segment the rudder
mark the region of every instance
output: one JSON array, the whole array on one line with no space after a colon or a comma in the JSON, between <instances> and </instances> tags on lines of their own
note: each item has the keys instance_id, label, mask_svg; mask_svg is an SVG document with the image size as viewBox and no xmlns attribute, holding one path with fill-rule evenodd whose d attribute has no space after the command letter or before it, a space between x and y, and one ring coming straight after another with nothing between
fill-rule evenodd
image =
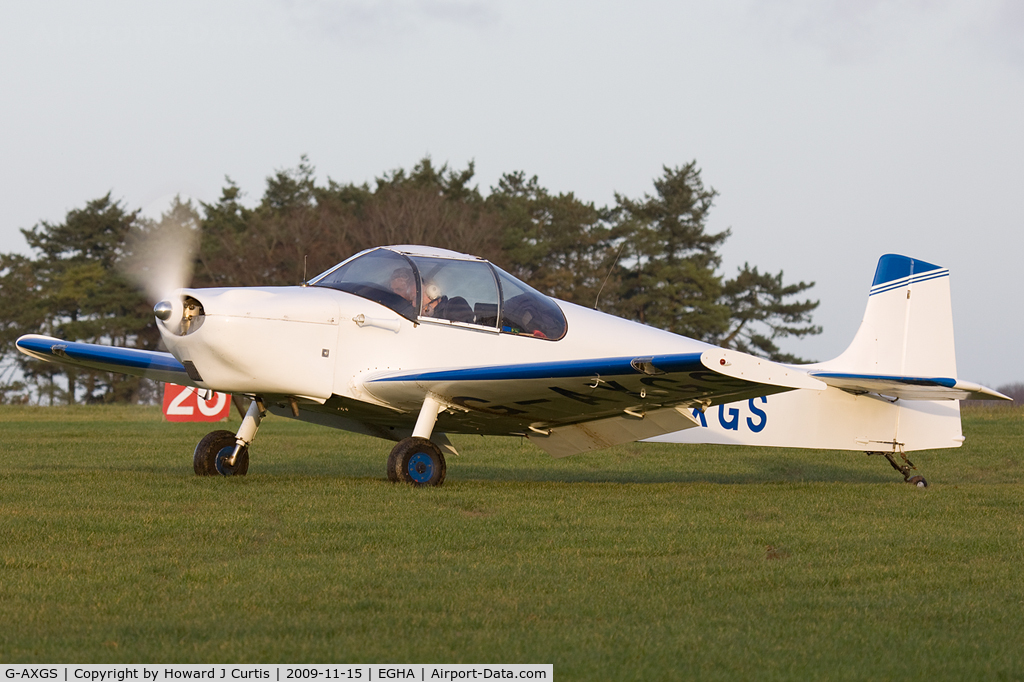
<instances>
[{"instance_id":1,"label":"rudder","mask_svg":"<svg viewBox=\"0 0 1024 682\"><path fill-rule=\"evenodd\" d=\"M957 377L948 269L923 261L896 254L886 254L879 259L862 322L849 347L835 359L815 366L820 369L841 368L846 372L906 376Z\"/></svg>"}]
</instances>

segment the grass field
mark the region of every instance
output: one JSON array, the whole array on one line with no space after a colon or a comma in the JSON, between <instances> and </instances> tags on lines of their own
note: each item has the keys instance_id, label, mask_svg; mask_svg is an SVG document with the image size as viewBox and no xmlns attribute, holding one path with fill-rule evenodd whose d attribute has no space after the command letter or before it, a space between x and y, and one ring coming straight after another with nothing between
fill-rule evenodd
<instances>
[{"instance_id":1,"label":"grass field","mask_svg":"<svg viewBox=\"0 0 1024 682\"><path fill-rule=\"evenodd\" d=\"M559 461L516 439L454 437L463 456L449 459L447 484L438 490L389 485L382 476L388 443L276 418L266 421L253 448L250 476L235 479L197 478L191 472L191 451L209 425L164 423L156 408L0 408L0 662L304 662L553 663L557 679L1022 679L1024 673L1024 410L965 410L965 447L912 456L932 486L922 490L905 485L884 459L856 453L636 444Z\"/></svg>"}]
</instances>

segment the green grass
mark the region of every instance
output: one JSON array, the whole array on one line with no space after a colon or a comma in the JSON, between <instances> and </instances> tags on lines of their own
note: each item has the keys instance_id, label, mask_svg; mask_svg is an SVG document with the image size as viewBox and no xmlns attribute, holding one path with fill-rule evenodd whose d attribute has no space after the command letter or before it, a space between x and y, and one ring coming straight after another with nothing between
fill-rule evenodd
<instances>
[{"instance_id":1,"label":"green grass","mask_svg":"<svg viewBox=\"0 0 1024 682\"><path fill-rule=\"evenodd\" d=\"M437 490L388 485L382 471L391 444L277 418L266 421L253 448L250 476L236 479L198 478L191 473L191 451L210 425L163 423L156 408L2 408L0 412L0 662L302 662L553 663L557 679L1019 679L1024 676L1024 410L965 410L965 447L921 453L911 457L932 485L923 491L904 484L884 459L856 453L636 444L558 461L518 439L455 437L462 456L449 458L447 485Z\"/></svg>"}]
</instances>

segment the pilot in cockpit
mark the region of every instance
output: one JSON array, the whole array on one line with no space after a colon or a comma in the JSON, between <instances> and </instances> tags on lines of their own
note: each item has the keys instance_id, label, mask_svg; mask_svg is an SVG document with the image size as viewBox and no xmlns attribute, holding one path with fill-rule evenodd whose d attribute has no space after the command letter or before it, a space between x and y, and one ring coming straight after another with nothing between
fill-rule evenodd
<instances>
[{"instance_id":1,"label":"pilot in cockpit","mask_svg":"<svg viewBox=\"0 0 1024 682\"><path fill-rule=\"evenodd\" d=\"M402 297L411 305L415 305L415 295L416 289L415 278L411 269L407 268L397 268L392 273L390 280L390 287L392 291Z\"/></svg>"}]
</instances>

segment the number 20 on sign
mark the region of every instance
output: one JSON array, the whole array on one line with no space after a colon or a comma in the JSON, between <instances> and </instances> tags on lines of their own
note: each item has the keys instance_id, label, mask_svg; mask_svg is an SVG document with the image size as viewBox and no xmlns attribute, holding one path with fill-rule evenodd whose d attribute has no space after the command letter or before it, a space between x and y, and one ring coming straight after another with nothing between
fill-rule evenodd
<instances>
[{"instance_id":1,"label":"number 20 on sign","mask_svg":"<svg viewBox=\"0 0 1024 682\"><path fill-rule=\"evenodd\" d=\"M163 413L168 422L186 422L190 421L209 422L221 421L229 416L231 403L229 394L212 392L167 383L164 390L163 403Z\"/></svg>"}]
</instances>

